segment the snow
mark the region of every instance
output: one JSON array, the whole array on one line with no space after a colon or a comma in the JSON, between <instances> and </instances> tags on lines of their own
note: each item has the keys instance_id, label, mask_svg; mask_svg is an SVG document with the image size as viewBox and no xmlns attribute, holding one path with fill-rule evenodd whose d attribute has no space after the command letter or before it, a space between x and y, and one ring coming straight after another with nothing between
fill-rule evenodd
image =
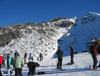
<instances>
[{"instance_id":1,"label":"snow","mask_svg":"<svg viewBox=\"0 0 100 76\"><path fill-rule=\"evenodd\" d=\"M0 49L2 53L6 53L12 51L14 52L17 51L23 56L23 55L25 52L25 51L29 53L30 52L32 52L35 59L36 58L38 57L40 52L42 52L43 55L46 56L52 52L52 50L54 54L55 53L58 47L58 39L60 38L69 31L70 28L71 30L71 26L68 30L67 27L60 27L54 24L62 24L63 22L68 23L68 22L72 22L74 23L76 18L70 18L68 19L62 19L58 21L54 22L52 22L42 23L41 25L37 24L39 25L32 25L30 24L25 27L27 28L23 28L24 26L23 27L20 25L22 27L18 27L21 29L19 29L21 34L20 33L20 38L14 39L7 45L3 47L0 47ZM10 26L9 28L13 29L13 27L11 28ZM32 31L31 32L31 33L28 32ZM15 26L14 24L13 26Z\"/></svg>"},{"instance_id":2,"label":"snow","mask_svg":"<svg viewBox=\"0 0 100 76\"><path fill-rule=\"evenodd\" d=\"M41 64L40 65L40 67L37 67L36 70L36 75L34 76L38 76L37 73L40 72L44 72L46 73L40 76L99 76L100 75L100 71L89 70L88 67L91 66L92 66L93 62L92 63L92 58L90 54L91 53L79 53L81 54L77 54L74 56L74 60L75 64L71 65L66 64L70 62L70 56L67 56L63 57L63 59L62 70L56 69L57 59L58 58L51 58L51 55L45 58L43 61L37 63ZM27 76L28 70L27 66L25 65L23 68L23 76ZM6 69L2 69L3 73L4 71L8 72L7 71ZM100 57L99 55L98 58L98 62L100 58ZM4 75L2 76L6 76L8 75Z\"/></svg>"},{"instance_id":3,"label":"snow","mask_svg":"<svg viewBox=\"0 0 100 76\"><path fill-rule=\"evenodd\" d=\"M100 38L100 34L99 36L100 32L100 29L99 31L100 25L100 14L92 12L90 12L81 18L77 18L75 23L76 24L72 26L69 32L71 34L68 36L66 36L66 33L63 37L62 36L60 40L62 40L62 42L60 42L62 49L67 51L68 53L69 49L68 47L71 45L73 45L73 46L75 50L75 51L80 52L87 50L87 48L86 43L92 40L94 37L99 38Z\"/></svg>"},{"instance_id":4,"label":"snow","mask_svg":"<svg viewBox=\"0 0 100 76\"><path fill-rule=\"evenodd\" d=\"M7 45L3 47L0 47L0 52L4 53L8 53L9 51L13 51L13 52L17 51L21 53L19 54L23 57L24 52L27 51L28 53L32 52L34 57L34 59L35 61L41 51L45 57L43 61L38 63L42 64L37 68L36 73L40 71L44 71L47 73L45 74L40 76L99 76L99 71L88 70L89 65L91 65L93 64L91 56L89 53L80 53L83 51L87 50L86 42L87 44L87 42L92 40L94 37L99 38L100 38L100 18L100 14L92 12L90 12L84 16L81 18L76 18L76 17L68 19L62 19L58 21L52 22L47 22L48 25L47 26L44 22L42 26L39 26L31 27L31 25L28 25L28 27L24 29L20 29L21 34L21 38L14 39ZM51 58L55 56L55 52L56 52L58 47L59 45L64 52L63 65L63 67L64 71L63 71L56 69L57 59L58 58ZM69 50L69 46L73 44L74 50L81 54L76 54L75 57L75 64L73 65L67 65L68 62L70 62ZM69 27L59 27L55 25L59 24L57 25L64 23L69 23L67 22L71 22L75 23L71 26ZM24 66L23 71L23 76L27 76L27 75L28 69L26 66ZM41 33L41 30L39 34L38 31L39 29L44 30L45 34ZM28 29L33 31L32 32L31 34L28 34ZM6 71L7 73L7 69L2 69L2 71ZM16 30L14 29L10 27L11 29ZM98 60L100 57L99 55ZM0 33L2 33L1 31ZM4 76L6 76L5 74ZM36 76L38 76L37 74ZM36 30L33 30L34 29Z\"/></svg>"}]
</instances>

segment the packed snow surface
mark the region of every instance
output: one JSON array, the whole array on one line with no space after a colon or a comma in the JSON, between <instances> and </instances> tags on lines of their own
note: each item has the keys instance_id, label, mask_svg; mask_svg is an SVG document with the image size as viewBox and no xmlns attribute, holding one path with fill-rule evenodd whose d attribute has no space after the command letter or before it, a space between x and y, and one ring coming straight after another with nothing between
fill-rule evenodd
<instances>
[{"instance_id":1,"label":"packed snow surface","mask_svg":"<svg viewBox=\"0 0 100 76\"><path fill-rule=\"evenodd\" d=\"M36 72L35 76L39 76L36 74L39 72L44 72L46 73L40 76L99 76L100 74L100 69L99 71L91 70L88 69L89 66L92 66L93 62L92 63L92 58L90 53L79 53L81 54L76 54L74 57L75 64L71 65L66 64L70 62L70 56L63 57L63 59L62 70L56 69L57 67L56 66L57 62L57 58L52 58L49 56L42 61L43 62L38 62L40 65L41 66L36 68ZM23 76L27 76L28 70L27 66L25 65L23 68ZM6 69L2 69L3 72L8 70L6 70ZM99 55L98 58L98 62L100 58L100 57ZM2 75L5 76L7 76L7 74Z\"/></svg>"}]
</instances>

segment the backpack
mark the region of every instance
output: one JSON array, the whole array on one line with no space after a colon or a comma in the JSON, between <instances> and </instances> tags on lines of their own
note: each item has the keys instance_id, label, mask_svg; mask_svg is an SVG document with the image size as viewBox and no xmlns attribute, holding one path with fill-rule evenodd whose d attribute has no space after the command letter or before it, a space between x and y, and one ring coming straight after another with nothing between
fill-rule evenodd
<instances>
[{"instance_id":1,"label":"backpack","mask_svg":"<svg viewBox=\"0 0 100 76\"><path fill-rule=\"evenodd\" d=\"M93 49L94 45L90 46L90 53L93 54Z\"/></svg>"},{"instance_id":2,"label":"backpack","mask_svg":"<svg viewBox=\"0 0 100 76\"><path fill-rule=\"evenodd\" d=\"M29 54L29 58L32 58L32 54Z\"/></svg>"},{"instance_id":3,"label":"backpack","mask_svg":"<svg viewBox=\"0 0 100 76\"><path fill-rule=\"evenodd\" d=\"M97 49L98 54L100 54L100 43Z\"/></svg>"}]
</instances>

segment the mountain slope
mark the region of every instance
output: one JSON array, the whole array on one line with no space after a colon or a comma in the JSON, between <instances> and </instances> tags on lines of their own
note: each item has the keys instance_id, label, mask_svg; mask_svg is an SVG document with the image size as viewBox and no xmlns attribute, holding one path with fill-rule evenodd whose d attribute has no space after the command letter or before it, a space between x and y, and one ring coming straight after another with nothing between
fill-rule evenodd
<instances>
[{"instance_id":1,"label":"mountain slope","mask_svg":"<svg viewBox=\"0 0 100 76\"><path fill-rule=\"evenodd\" d=\"M50 52L52 52L52 51L55 52L57 50L57 47L58 47L57 41L60 37L62 37L65 33L68 32L68 31L74 22L75 23L75 20L76 18L70 18L69 20L68 18L61 18L59 19L59 18L52 19L51 21L48 22L44 22L45 23L37 24L38 23L14 24L14 25L8 26L1 29L0 32L1 32L1 37L2 37L2 35L11 33L11 35L6 37L6 39L5 39L5 37L6 35L2 38L5 39L5 40L1 40L1 43L4 43L5 46L4 46L0 48L1 51L2 51L2 53L9 52L9 51L12 51L15 52L16 51L20 52L20 54L22 54L23 55L24 52L27 51L29 54L30 52L33 53L33 55L34 57L37 57L40 52L42 52L44 56L46 56L51 53ZM8 39L10 37L12 38L9 41L6 42L5 40ZM18 34L18 36L15 33L17 33ZM6 45L5 43L7 43ZM6 29L3 29L6 28ZM5 42L2 41L5 41ZM14 32L16 32L14 33Z\"/></svg>"},{"instance_id":2,"label":"mountain slope","mask_svg":"<svg viewBox=\"0 0 100 76\"><path fill-rule=\"evenodd\" d=\"M92 39L96 37L96 38L100 38L100 34L99 36L100 32L100 29L99 31L100 27L100 14L92 12L90 12L81 18L77 18L75 24L73 25L71 30L69 31L70 35L68 36L66 36L66 35L61 38L62 39L59 39L63 41L59 43L61 44L63 50L66 50L66 52L64 53L68 54L69 50L69 46L72 45L73 45L73 46L75 50L75 51L79 52L87 50L87 45L86 44L87 42L92 40Z\"/></svg>"},{"instance_id":3,"label":"mountain slope","mask_svg":"<svg viewBox=\"0 0 100 76\"><path fill-rule=\"evenodd\" d=\"M90 66L92 66L93 63L92 60L91 54L87 53L83 53L79 54L76 54L74 57L75 64L73 65L68 65L66 64L70 62L70 56L67 56L63 58L62 69L63 69L65 70L60 70L56 69L57 62L57 58L52 58L47 61L47 58L46 61L42 62L44 63L40 65L42 66L36 69L38 70L35 72L41 71L45 71L43 72L47 73L41 76L99 76L100 72L100 71L88 70L89 65ZM98 56L98 61L100 58L100 56ZM36 76L38 76L37 74ZM47 63L49 64L46 64Z\"/></svg>"}]
</instances>

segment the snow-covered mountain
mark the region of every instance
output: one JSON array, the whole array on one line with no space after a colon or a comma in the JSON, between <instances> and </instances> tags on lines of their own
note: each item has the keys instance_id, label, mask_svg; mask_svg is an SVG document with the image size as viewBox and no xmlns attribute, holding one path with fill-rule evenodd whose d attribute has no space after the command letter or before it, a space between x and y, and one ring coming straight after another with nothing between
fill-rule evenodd
<instances>
[{"instance_id":1,"label":"snow-covered mountain","mask_svg":"<svg viewBox=\"0 0 100 76\"><path fill-rule=\"evenodd\" d=\"M23 55L25 51L33 53L33 56L36 57L37 57L40 52L42 52L44 56L46 56L52 52L54 52L55 53L57 49L58 45L57 40L58 42L58 39L64 35L64 34L68 32L68 31L72 25L73 24L75 23L76 18L55 18L51 20L50 21L41 23L42 24L33 23L17 24L12 25L4 27L1 27L0 33L1 39L0 44L1 42L1 46L0 49L2 53L9 52L9 51L13 51L13 52L17 51L21 53L21 55Z\"/></svg>"},{"instance_id":2,"label":"snow-covered mountain","mask_svg":"<svg viewBox=\"0 0 100 76\"><path fill-rule=\"evenodd\" d=\"M92 12L89 12L84 16L80 18L75 18L77 17L71 18L55 18L47 22L44 22L40 24L36 23L30 23L20 24L16 24L4 27L0 27L0 49L2 53L8 52L11 51L17 51L21 53L23 55L25 51L30 52L32 52L34 57L37 57L40 52L42 52L44 56L46 56L52 54L51 57L57 50L58 46L61 46L61 48L64 52L65 55L69 55L69 46L72 44L75 50L75 51L80 52L86 50L87 50L86 44L87 42L92 40L94 37L99 38L100 38L100 34L99 36L100 30L99 31L100 25L100 14Z\"/></svg>"},{"instance_id":3,"label":"snow-covered mountain","mask_svg":"<svg viewBox=\"0 0 100 76\"><path fill-rule=\"evenodd\" d=\"M68 55L69 53L69 46L72 45L73 45L74 48L76 52L79 52L87 50L87 43L86 45L87 42L92 40L92 39L96 37L96 38L100 38L100 14L92 12L87 13L85 16L84 16L80 18L77 18L75 24L74 24L69 32L71 34L68 36L66 36L66 33L61 39L60 37L60 42L59 42L61 45L63 50L66 50L65 53L66 54Z\"/></svg>"}]
</instances>

